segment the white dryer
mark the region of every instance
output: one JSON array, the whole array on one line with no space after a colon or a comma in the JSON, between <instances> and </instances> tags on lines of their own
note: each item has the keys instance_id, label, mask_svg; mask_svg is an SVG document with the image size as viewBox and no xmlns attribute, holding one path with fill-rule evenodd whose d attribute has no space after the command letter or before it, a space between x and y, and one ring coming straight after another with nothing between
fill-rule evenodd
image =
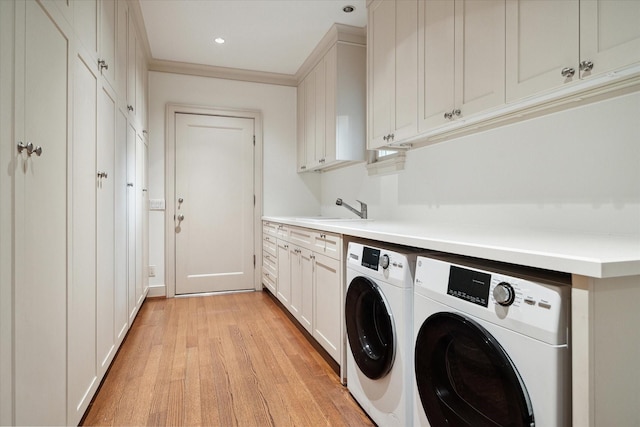
<instances>
[{"instance_id":1,"label":"white dryer","mask_svg":"<svg viewBox=\"0 0 640 427\"><path fill-rule=\"evenodd\" d=\"M570 354L569 343L570 289L568 276L552 274L532 277L530 270L521 274L507 266L495 264L488 269L482 264L465 263L460 257L453 262L446 259L435 259L419 256L417 260L414 302L414 381L414 425L438 427L446 425L482 427L487 426L525 426L562 427L571 425Z\"/></svg>"},{"instance_id":2,"label":"white dryer","mask_svg":"<svg viewBox=\"0 0 640 427\"><path fill-rule=\"evenodd\" d=\"M416 255L400 248L376 247L350 241L348 248L346 274L345 320L348 344L346 369L347 385L350 392L375 423L381 426L409 426L412 422L412 384L413 370L412 343L413 274Z\"/></svg>"}]
</instances>

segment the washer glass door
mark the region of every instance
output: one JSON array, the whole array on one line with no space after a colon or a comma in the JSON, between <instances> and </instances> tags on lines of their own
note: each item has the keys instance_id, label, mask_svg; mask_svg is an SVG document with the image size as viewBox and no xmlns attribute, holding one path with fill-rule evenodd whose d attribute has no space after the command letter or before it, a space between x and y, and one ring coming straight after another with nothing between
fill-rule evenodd
<instances>
[{"instance_id":1,"label":"washer glass door","mask_svg":"<svg viewBox=\"0 0 640 427\"><path fill-rule=\"evenodd\" d=\"M387 375L393 365L395 354L395 333L392 312L383 294L376 283L365 277L359 276L351 281L348 288L345 305L345 320L349 344L355 361L361 371L370 379L378 379Z\"/></svg>"},{"instance_id":2,"label":"washer glass door","mask_svg":"<svg viewBox=\"0 0 640 427\"><path fill-rule=\"evenodd\" d=\"M422 325L416 338L415 355L416 383L423 408L431 425L471 426L475 427L494 426L525 426L530 427L535 425L531 402L524 384L514 364L501 346L490 333L474 321L455 313L442 312L431 315Z\"/></svg>"}]
</instances>

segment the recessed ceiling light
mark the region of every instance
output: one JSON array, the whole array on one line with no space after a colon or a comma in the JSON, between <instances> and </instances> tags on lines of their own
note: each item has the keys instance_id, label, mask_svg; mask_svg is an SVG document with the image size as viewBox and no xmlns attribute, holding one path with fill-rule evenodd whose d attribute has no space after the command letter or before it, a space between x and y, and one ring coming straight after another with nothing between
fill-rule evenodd
<instances>
[{"instance_id":1,"label":"recessed ceiling light","mask_svg":"<svg viewBox=\"0 0 640 427\"><path fill-rule=\"evenodd\" d=\"M346 13L350 13L354 11L355 9L355 7L350 5L346 5L348 6L344 6L342 10Z\"/></svg>"},{"instance_id":2,"label":"recessed ceiling light","mask_svg":"<svg viewBox=\"0 0 640 427\"><path fill-rule=\"evenodd\" d=\"M221 37L218 37L214 39L215 43L219 44L223 44L225 43L225 39Z\"/></svg>"}]
</instances>

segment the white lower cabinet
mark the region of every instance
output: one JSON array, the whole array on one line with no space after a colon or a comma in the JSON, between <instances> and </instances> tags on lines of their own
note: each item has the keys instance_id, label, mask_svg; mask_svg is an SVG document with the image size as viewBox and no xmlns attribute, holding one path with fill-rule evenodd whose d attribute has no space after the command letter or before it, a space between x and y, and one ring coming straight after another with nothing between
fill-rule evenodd
<instances>
[{"instance_id":1,"label":"white lower cabinet","mask_svg":"<svg viewBox=\"0 0 640 427\"><path fill-rule=\"evenodd\" d=\"M262 283L327 352L336 362L341 363L342 299L342 236L317 230L280 224L274 227L274 223L265 221L263 225L263 250ZM278 230L277 244L273 235L274 228Z\"/></svg>"},{"instance_id":2,"label":"white lower cabinet","mask_svg":"<svg viewBox=\"0 0 640 427\"><path fill-rule=\"evenodd\" d=\"M313 308L314 306L313 336L336 361L340 361L341 343L341 317L342 313L341 276L341 264L340 260L319 254L315 254L314 269L314 293Z\"/></svg>"}]
</instances>

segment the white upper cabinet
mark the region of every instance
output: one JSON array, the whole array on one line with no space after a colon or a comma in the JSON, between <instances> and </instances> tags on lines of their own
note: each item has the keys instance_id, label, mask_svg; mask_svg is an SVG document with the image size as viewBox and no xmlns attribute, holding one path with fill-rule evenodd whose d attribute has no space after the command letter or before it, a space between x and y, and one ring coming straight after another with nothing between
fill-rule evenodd
<instances>
[{"instance_id":1,"label":"white upper cabinet","mask_svg":"<svg viewBox=\"0 0 640 427\"><path fill-rule=\"evenodd\" d=\"M507 101L512 101L558 88L577 81L625 67L640 62L640 2L624 0L561 0L553 1L521 0L507 0Z\"/></svg>"},{"instance_id":2,"label":"white upper cabinet","mask_svg":"<svg viewBox=\"0 0 640 427\"><path fill-rule=\"evenodd\" d=\"M98 42L98 23L99 15L98 4L96 0L88 0L84 1L76 1L72 3L73 11L75 18L74 30L78 40L87 52L94 58L97 56L99 47ZM63 2L59 2L58 5L63 5ZM64 5L62 9L67 8Z\"/></svg>"},{"instance_id":3,"label":"white upper cabinet","mask_svg":"<svg viewBox=\"0 0 640 427\"><path fill-rule=\"evenodd\" d=\"M579 26L579 0L540 1L536 0L507 0L506 35L506 75L507 101L513 101L549 89L556 88L579 78L576 72L579 50L578 42Z\"/></svg>"},{"instance_id":4,"label":"white upper cabinet","mask_svg":"<svg viewBox=\"0 0 640 427\"><path fill-rule=\"evenodd\" d=\"M388 0L379 0L371 3L368 8L367 48L368 52L368 91L367 120L368 126L367 149L374 149L386 146L413 136L417 133L417 95L418 91L417 70L417 2L413 0L392 1Z\"/></svg>"},{"instance_id":5,"label":"white upper cabinet","mask_svg":"<svg viewBox=\"0 0 640 427\"><path fill-rule=\"evenodd\" d=\"M419 132L425 132L456 119L474 114L505 103L504 81L505 77L505 6L502 0L475 1L463 0L419 1L418 60Z\"/></svg>"},{"instance_id":6,"label":"white upper cabinet","mask_svg":"<svg viewBox=\"0 0 640 427\"><path fill-rule=\"evenodd\" d=\"M354 33L348 33L343 43L343 26L334 25L319 45L327 45L321 57L317 59L298 87L297 171L301 172L332 167L345 162L361 161L365 160L365 144L366 52L362 30L349 27ZM313 62L314 57L307 60Z\"/></svg>"},{"instance_id":7,"label":"white upper cabinet","mask_svg":"<svg viewBox=\"0 0 640 427\"><path fill-rule=\"evenodd\" d=\"M580 60L579 69L583 78L607 72L640 62L640 1L620 0L582 0L580 4Z\"/></svg>"},{"instance_id":8,"label":"white upper cabinet","mask_svg":"<svg viewBox=\"0 0 640 427\"><path fill-rule=\"evenodd\" d=\"M100 0L100 29L99 52L98 65L101 73L113 86L116 68L116 64L117 26L117 4L115 0Z\"/></svg>"}]
</instances>

